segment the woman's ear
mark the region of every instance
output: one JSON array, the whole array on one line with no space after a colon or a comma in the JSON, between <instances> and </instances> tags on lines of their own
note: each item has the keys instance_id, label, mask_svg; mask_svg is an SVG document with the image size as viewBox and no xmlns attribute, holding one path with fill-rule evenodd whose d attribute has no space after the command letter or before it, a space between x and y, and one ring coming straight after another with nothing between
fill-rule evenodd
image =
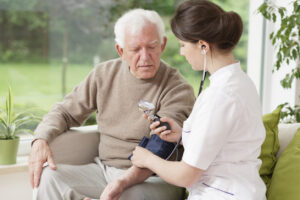
<instances>
[{"instance_id":1,"label":"woman's ear","mask_svg":"<svg viewBox=\"0 0 300 200\"><path fill-rule=\"evenodd\" d=\"M210 47L209 43L203 40L199 40L197 43L198 48L200 48L202 52L202 54L204 54L204 50L206 54L210 49Z\"/></svg>"}]
</instances>

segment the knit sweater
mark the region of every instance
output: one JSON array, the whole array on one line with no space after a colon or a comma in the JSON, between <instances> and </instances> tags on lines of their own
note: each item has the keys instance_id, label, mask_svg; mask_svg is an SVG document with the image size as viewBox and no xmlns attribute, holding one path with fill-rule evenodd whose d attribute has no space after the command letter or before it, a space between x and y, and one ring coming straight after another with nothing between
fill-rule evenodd
<instances>
[{"instance_id":1,"label":"knit sweater","mask_svg":"<svg viewBox=\"0 0 300 200\"><path fill-rule=\"evenodd\" d=\"M118 168L129 168L131 164L128 157L144 136L149 137L151 131L149 127L150 122L142 117L142 113L138 108L138 104L139 100L145 100L155 104L155 113L161 116L167 116L172 118L181 124L187 118L191 111L195 100L192 88L183 78L178 71L168 66L162 61L156 74L153 78L144 80L137 78L130 73L128 64L119 58L105 62L100 64L91 71L85 80L75 87L71 93L66 96L62 102L56 104L49 113L44 116L42 121L35 130L36 138L43 139L49 142L58 135L75 126L79 126L96 110L98 128L100 133L99 154L99 158L104 164Z\"/></svg>"}]
</instances>

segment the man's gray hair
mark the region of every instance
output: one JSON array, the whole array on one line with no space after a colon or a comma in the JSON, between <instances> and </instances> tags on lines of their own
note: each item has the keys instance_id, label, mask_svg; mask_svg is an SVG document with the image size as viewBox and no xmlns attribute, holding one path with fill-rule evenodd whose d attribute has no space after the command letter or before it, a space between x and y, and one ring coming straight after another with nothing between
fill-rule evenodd
<instances>
[{"instance_id":1,"label":"man's gray hair","mask_svg":"<svg viewBox=\"0 0 300 200\"><path fill-rule=\"evenodd\" d=\"M148 22L150 22L156 25L159 36L162 43L163 43L163 39L165 35L165 27L163 22L161 18L157 12L155 11L138 8L139 9L134 9L127 12L117 20L114 27L115 39L116 43L122 48L124 47L125 37L125 32L128 27L131 32L131 33L138 34L139 34L146 24Z\"/></svg>"}]
</instances>

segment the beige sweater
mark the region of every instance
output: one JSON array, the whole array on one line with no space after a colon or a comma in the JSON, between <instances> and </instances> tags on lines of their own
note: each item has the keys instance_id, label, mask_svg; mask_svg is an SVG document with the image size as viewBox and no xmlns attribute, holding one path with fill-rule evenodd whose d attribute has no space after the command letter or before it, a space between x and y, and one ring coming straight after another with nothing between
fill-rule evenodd
<instances>
[{"instance_id":1,"label":"beige sweater","mask_svg":"<svg viewBox=\"0 0 300 200\"><path fill-rule=\"evenodd\" d=\"M168 66L162 61L155 77L147 80L138 79L131 74L129 70L129 66L121 59L115 59L103 63L93 69L85 80L78 85L73 90L61 103L57 103L53 108L43 119L35 131L36 137L50 141L73 126L80 126L88 117L92 113L97 110L97 121L100 133L99 156L103 163L107 165L119 168L127 168L132 165L127 158L143 137L150 135L149 121L142 117L142 113L138 108L138 104L139 100L145 100L154 103L156 107L156 111L158 115L171 117L181 124L187 118L191 111L195 100L193 90L183 78L178 71Z\"/></svg>"}]
</instances>

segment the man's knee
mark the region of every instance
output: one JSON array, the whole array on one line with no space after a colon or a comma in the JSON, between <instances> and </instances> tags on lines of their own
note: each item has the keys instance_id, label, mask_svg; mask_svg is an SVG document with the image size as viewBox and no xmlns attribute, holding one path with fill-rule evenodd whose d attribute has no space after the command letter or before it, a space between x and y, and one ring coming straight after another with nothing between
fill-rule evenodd
<instances>
[{"instance_id":1,"label":"man's knee","mask_svg":"<svg viewBox=\"0 0 300 200\"><path fill-rule=\"evenodd\" d=\"M40 182L40 188L43 185L54 185L54 182L58 180L59 178L59 172L56 170L54 170L47 166L47 167L44 168L41 175Z\"/></svg>"},{"instance_id":2,"label":"man's knee","mask_svg":"<svg viewBox=\"0 0 300 200\"><path fill-rule=\"evenodd\" d=\"M49 167L45 167L42 172L40 180L40 183L37 192L37 199L40 200L44 200L57 199L57 200L61 199L60 188L58 184L57 184L60 178L59 172L56 170L54 170Z\"/></svg>"}]
</instances>

